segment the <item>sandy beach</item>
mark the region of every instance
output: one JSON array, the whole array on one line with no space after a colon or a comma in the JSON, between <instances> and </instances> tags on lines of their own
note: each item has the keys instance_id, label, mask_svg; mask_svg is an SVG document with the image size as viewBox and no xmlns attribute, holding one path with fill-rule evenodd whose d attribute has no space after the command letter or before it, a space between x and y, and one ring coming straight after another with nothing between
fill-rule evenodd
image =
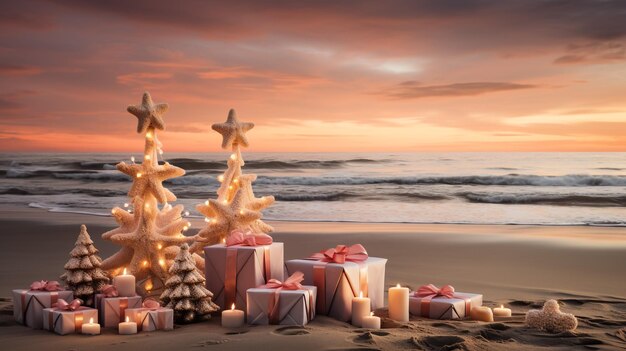
<instances>
[{"instance_id":1,"label":"sandy beach","mask_svg":"<svg viewBox=\"0 0 626 351\"><path fill-rule=\"evenodd\" d=\"M96 337L73 335L62 337L43 331L34 331L13 322L10 289L24 287L36 279L54 279L59 276L80 224L85 223L103 258L114 252L115 247L99 238L99 234L115 226L112 218L76 214L47 212L43 210L3 207L0 213L2 255L0 259L3 292L0 337L7 350L27 350L45 347L56 350L89 350L150 348L155 350L213 348L223 350L255 349L261 341L265 348L275 350L391 350L395 349L438 350L461 350L610 349L626 349L626 282L623 269L626 265L626 229L613 227L450 225L272 222L277 230L274 239L285 243L285 259L304 257L315 251L341 243L362 243L371 255L388 258L386 286L398 283L412 287L430 283L438 285L451 284L459 291L483 293L486 306L504 305L513 309L513 318L489 323L470 321L438 321L413 317L409 323L400 325L384 318L382 331L371 333L320 315L306 327L257 326L234 330L220 328L219 313L208 322L176 327L175 332L141 333L135 336L120 337L111 329ZM537 308L549 298L560 299L563 310L579 316L579 329L573 333L551 335L523 327L524 313L531 308ZM192 220L193 228L200 228L201 222ZM376 313L384 317L385 310Z\"/></svg>"}]
</instances>

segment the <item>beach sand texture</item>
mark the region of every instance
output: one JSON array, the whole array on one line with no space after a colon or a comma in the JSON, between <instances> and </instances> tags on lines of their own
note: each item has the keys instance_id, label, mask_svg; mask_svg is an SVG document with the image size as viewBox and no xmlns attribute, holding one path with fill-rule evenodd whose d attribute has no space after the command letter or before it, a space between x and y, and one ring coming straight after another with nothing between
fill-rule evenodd
<instances>
[{"instance_id":1,"label":"beach sand texture","mask_svg":"<svg viewBox=\"0 0 626 351\"><path fill-rule=\"evenodd\" d=\"M250 349L279 350L525 350L549 349L553 350L626 349L626 229L613 227L446 225L272 222L277 229L274 239L285 243L285 259L309 256L314 251L340 244L362 243L371 255L388 258L386 286L401 284L415 288L423 284L454 285L458 291L483 293L486 306L504 305L513 309L513 318L489 323L470 321L439 321L413 317L409 323L399 324L384 318L382 331L370 332L321 316L305 327L257 326L231 330L221 328L218 314L208 322L176 327L172 332L141 333L133 336L118 336L114 330L106 330L97 338L78 335L59 336L45 331L35 331L17 324L13 320L10 290L26 286L36 279L57 279L82 222L86 225L103 257L115 252L115 247L99 238L99 234L115 226L111 218L64 213L50 213L42 210L2 207L0 218L2 225L0 267L2 291L0 322L0 338L4 350L88 350L187 349L245 350ZM559 299L563 311L574 313L579 319L579 327L575 332L552 335L523 327L524 313L531 308L538 308L549 298ZM376 313L384 317L387 311L381 310ZM196 229L202 223L192 221Z\"/></svg>"}]
</instances>

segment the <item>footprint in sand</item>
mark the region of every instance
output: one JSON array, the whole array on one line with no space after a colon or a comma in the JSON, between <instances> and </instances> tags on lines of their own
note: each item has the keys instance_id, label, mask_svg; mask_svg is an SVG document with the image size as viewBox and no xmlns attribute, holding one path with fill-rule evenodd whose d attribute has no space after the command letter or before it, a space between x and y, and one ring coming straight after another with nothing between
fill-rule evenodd
<instances>
[{"instance_id":1,"label":"footprint in sand","mask_svg":"<svg viewBox=\"0 0 626 351\"><path fill-rule=\"evenodd\" d=\"M448 351L455 350L467 350L466 340L464 338L457 336L425 336L420 338L412 337L409 341L410 343L418 347L423 348L437 350L444 350Z\"/></svg>"},{"instance_id":2,"label":"footprint in sand","mask_svg":"<svg viewBox=\"0 0 626 351\"><path fill-rule=\"evenodd\" d=\"M488 325L487 324L486 328L494 330L503 331L511 329L511 326L509 326L503 323L493 323Z\"/></svg>"},{"instance_id":3,"label":"footprint in sand","mask_svg":"<svg viewBox=\"0 0 626 351\"><path fill-rule=\"evenodd\" d=\"M233 335L244 334L248 332L250 330L248 329L234 329L224 333L226 335Z\"/></svg>"},{"instance_id":4,"label":"footprint in sand","mask_svg":"<svg viewBox=\"0 0 626 351\"><path fill-rule=\"evenodd\" d=\"M310 334L310 331L305 328L306 327L294 326L288 326L284 327L278 328L272 332L272 334L279 335L287 336L300 335L305 335Z\"/></svg>"},{"instance_id":5,"label":"footprint in sand","mask_svg":"<svg viewBox=\"0 0 626 351\"><path fill-rule=\"evenodd\" d=\"M385 331L380 330L368 331L363 332L362 328L361 330L357 330L353 331L360 334L350 337L347 340L353 343L358 344L362 344L375 345L376 343L375 337L382 337L390 335L390 333Z\"/></svg>"},{"instance_id":6,"label":"footprint in sand","mask_svg":"<svg viewBox=\"0 0 626 351\"><path fill-rule=\"evenodd\" d=\"M193 346L200 347L204 347L208 346L221 345L230 341L231 340L226 339L222 339L220 340L207 340L196 344Z\"/></svg>"}]
</instances>

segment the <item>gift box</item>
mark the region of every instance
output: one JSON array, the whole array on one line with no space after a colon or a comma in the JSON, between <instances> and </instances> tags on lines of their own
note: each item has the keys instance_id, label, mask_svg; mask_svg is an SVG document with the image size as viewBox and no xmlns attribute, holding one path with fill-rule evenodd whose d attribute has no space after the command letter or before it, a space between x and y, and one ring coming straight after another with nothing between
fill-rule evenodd
<instances>
[{"instance_id":1,"label":"gift box","mask_svg":"<svg viewBox=\"0 0 626 351\"><path fill-rule=\"evenodd\" d=\"M173 330L174 326L174 314L173 309L161 307L143 307L139 308L132 308L126 309L125 314L130 320L136 322L139 330L144 331L167 330Z\"/></svg>"},{"instance_id":2,"label":"gift box","mask_svg":"<svg viewBox=\"0 0 626 351\"><path fill-rule=\"evenodd\" d=\"M413 315L434 319L461 319L469 316L471 309L482 305L483 299L483 295L470 293L455 292L453 287L449 286L445 286L440 289L433 285L419 287L418 291L410 293L409 298L409 313Z\"/></svg>"},{"instance_id":3,"label":"gift box","mask_svg":"<svg viewBox=\"0 0 626 351\"><path fill-rule=\"evenodd\" d=\"M56 334L63 335L74 333L81 333L83 323L89 323L92 318L94 322L98 320L98 310L93 308L84 307L80 307L75 310L66 310L55 308L47 308L43 310L43 328L55 332Z\"/></svg>"},{"instance_id":4,"label":"gift box","mask_svg":"<svg viewBox=\"0 0 626 351\"><path fill-rule=\"evenodd\" d=\"M142 308L142 299L140 296L126 297L107 297L102 294L97 294L95 299L97 307L99 311L100 323L102 327L113 327L117 328L119 323L124 322L126 315L125 313L127 309L134 308Z\"/></svg>"},{"instance_id":5,"label":"gift box","mask_svg":"<svg viewBox=\"0 0 626 351\"><path fill-rule=\"evenodd\" d=\"M285 263L287 274L297 271L304 272L304 279L303 284L317 286L316 313L322 315L327 315L342 321L350 321L352 311L352 299L362 293L364 297L370 297L372 310L384 307L385 268L387 260L383 258L369 257L363 247L357 244L350 247L341 245L333 249L327 250L308 259L302 259L290 260Z\"/></svg>"},{"instance_id":6,"label":"gift box","mask_svg":"<svg viewBox=\"0 0 626 351\"><path fill-rule=\"evenodd\" d=\"M204 248L205 256L206 287L214 293L213 300L222 310L231 308L233 302L238 309L246 310L246 291L264 284L272 278L282 280L284 276L284 254L283 243L274 242L268 245L261 245L251 246L218 244L210 246Z\"/></svg>"},{"instance_id":7,"label":"gift box","mask_svg":"<svg viewBox=\"0 0 626 351\"><path fill-rule=\"evenodd\" d=\"M73 299L73 292L68 290L53 291L20 289L16 289L12 291L14 317L17 322L28 326L35 329L43 329L43 309L50 308L60 299L64 299L68 301Z\"/></svg>"},{"instance_id":8,"label":"gift box","mask_svg":"<svg viewBox=\"0 0 626 351\"><path fill-rule=\"evenodd\" d=\"M301 272L297 272L284 283L272 279L269 284L256 288L247 289L247 318L248 324L261 324L263 325L270 324L304 326L315 317L315 307L317 292L316 286L308 286L299 284L303 279ZM298 280L296 283L290 282L293 276Z\"/></svg>"}]
</instances>

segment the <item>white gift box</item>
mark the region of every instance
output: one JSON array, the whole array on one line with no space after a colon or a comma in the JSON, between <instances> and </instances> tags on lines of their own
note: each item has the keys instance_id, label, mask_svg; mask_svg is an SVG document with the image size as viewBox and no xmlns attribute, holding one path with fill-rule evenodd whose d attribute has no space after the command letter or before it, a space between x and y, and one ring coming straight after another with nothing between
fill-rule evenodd
<instances>
[{"instance_id":1,"label":"white gift box","mask_svg":"<svg viewBox=\"0 0 626 351\"><path fill-rule=\"evenodd\" d=\"M117 328L119 323L125 321L125 310L133 308L138 308L142 307L142 299L140 296L126 297L106 297L102 294L96 294L96 307L99 309L100 323L102 327L110 328Z\"/></svg>"},{"instance_id":2,"label":"white gift box","mask_svg":"<svg viewBox=\"0 0 626 351\"><path fill-rule=\"evenodd\" d=\"M270 321L270 309L276 296L276 289L264 288L252 288L247 290L247 318L248 324L258 324L262 325L271 324L287 325L304 326L315 317L315 303L318 289L314 286L303 286L303 289L293 290L281 289L278 293L278 310L277 321Z\"/></svg>"},{"instance_id":3,"label":"white gift box","mask_svg":"<svg viewBox=\"0 0 626 351\"><path fill-rule=\"evenodd\" d=\"M174 313L173 309L161 307L156 309L144 308L140 308L125 309L125 315L128 316L130 321L136 322L141 331L169 330L173 330L174 326Z\"/></svg>"},{"instance_id":4,"label":"white gift box","mask_svg":"<svg viewBox=\"0 0 626 351\"><path fill-rule=\"evenodd\" d=\"M43 328L55 332L56 334L63 335L74 333L81 333L82 325L90 322L91 318L95 323L98 319L98 310L86 307L79 307L78 309L73 311L67 310L60 310L56 308L47 308L43 310Z\"/></svg>"},{"instance_id":5,"label":"white gift box","mask_svg":"<svg viewBox=\"0 0 626 351\"><path fill-rule=\"evenodd\" d=\"M246 291L264 284L271 279L283 280L284 274L284 252L283 243L275 242L269 245L249 246L233 246L227 247L224 243L205 247L205 264L206 286L214 294L213 300L222 310L230 309L233 302L238 309L246 310Z\"/></svg>"},{"instance_id":6,"label":"white gift box","mask_svg":"<svg viewBox=\"0 0 626 351\"><path fill-rule=\"evenodd\" d=\"M285 264L288 275L299 270L304 273L304 284L316 286L318 290L316 306L316 312L321 315L327 315L342 321L350 321L352 311L352 299L362 293L364 297L370 297L372 310L384 307L385 268L387 259L374 257L370 257L360 262L347 261L341 264L337 263L328 263L310 259L303 259L289 260Z\"/></svg>"},{"instance_id":7,"label":"white gift box","mask_svg":"<svg viewBox=\"0 0 626 351\"><path fill-rule=\"evenodd\" d=\"M482 305L483 299L483 294L477 294L456 292L452 298L449 298L440 296L428 299L417 297L412 292L409 297L409 311L412 315L435 319L461 319L469 316L471 309Z\"/></svg>"},{"instance_id":8,"label":"white gift box","mask_svg":"<svg viewBox=\"0 0 626 351\"><path fill-rule=\"evenodd\" d=\"M24 324L34 329L43 329L43 309L49 308L60 299L71 301L73 300L73 292L68 290L56 291L48 291L21 289L12 290L14 319L20 324Z\"/></svg>"}]
</instances>

